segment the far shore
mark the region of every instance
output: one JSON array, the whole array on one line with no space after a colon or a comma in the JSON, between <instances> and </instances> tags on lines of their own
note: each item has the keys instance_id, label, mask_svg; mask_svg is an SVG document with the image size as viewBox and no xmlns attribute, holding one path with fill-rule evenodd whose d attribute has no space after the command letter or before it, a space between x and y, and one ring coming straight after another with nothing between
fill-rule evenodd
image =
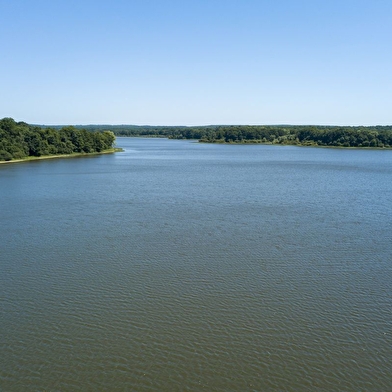
<instances>
[{"instance_id":1,"label":"far shore","mask_svg":"<svg viewBox=\"0 0 392 392\"><path fill-rule=\"evenodd\" d=\"M19 163L34 161L39 160L56 159L63 158L86 157L97 155L105 154L109 154L124 151L120 148L111 148L113 149L105 150L100 152L86 153L78 153L66 154L48 155L36 157L37 156L30 156L22 159L18 159L6 161L0 161L0 164Z\"/></svg>"},{"instance_id":2,"label":"far shore","mask_svg":"<svg viewBox=\"0 0 392 392\"><path fill-rule=\"evenodd\" d=\"M283 146L308 147L324 148L341 149L371 150L391 150L392 146L381 146L383 147L375 146L347 146L329 145L305 143L281 143L265 142L258 140L226 141L220 139L209 141L203 140L201 139L197 141L201 143L211 144L234 145L260 145ZM178 140L198 140L196 139L175 139Z\"/></svg>"}]
</instances>

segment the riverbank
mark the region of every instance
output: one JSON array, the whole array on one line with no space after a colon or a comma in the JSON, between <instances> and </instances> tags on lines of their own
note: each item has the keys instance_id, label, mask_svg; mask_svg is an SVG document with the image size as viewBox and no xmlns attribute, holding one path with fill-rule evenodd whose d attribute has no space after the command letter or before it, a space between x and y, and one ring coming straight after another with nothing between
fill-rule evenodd
<instances>
[{"instance_id":1,"label":"riverbank","mask_svg":"<svg viewBox=\"0 0 392 392\"><path fill-rule=\"evenodd\" d=\"M120 148L113 148L111 149L105 150L100 152L86 153L78 153L66 154L48 155L36 157L37 156L30 156L22 159L18 159L6 161L0 161L0 164L19 163L34 161L39 160L56 159L63 158L86 157L97 155L105 154L109 154L117 152L121 152L124 150Z\"/></svg>"},{"instance_id":2,"label":"riverbank","mask_svg":"<svg viewBox=\"0 0 392 392\"><path fill-rule=\"evenodd\" d=\"M267 145L286 146L309 147L327 148L344 149L356 149L379 150L391 150L392 146L389 145L385 146L353 146L335 145L331 145L312 143L291 143L267 142L260 140L246 140L246 139L238 141L226 141L221 139L211 140L205 140L201 139L197 141L201 143L212 144L240 145Z\"/></svg>"}]
</instances>

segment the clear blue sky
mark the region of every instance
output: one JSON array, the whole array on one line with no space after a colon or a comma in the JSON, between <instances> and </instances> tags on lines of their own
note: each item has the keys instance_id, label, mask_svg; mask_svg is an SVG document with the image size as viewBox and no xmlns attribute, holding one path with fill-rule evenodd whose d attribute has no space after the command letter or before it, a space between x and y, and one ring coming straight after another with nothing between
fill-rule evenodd
<instances>
[{"instance_id":1,"label":"clear blue sky","mask_svg":"<svg viewBox=\"0 0 392 392\"><path fill-rule=\"evenodd\" d=\"M392 125L392 0L127 0L0 0L0 118L11 117L18 121L43 124L143 124L160 125L271 124Z\"/></svg>"}]
</instances>

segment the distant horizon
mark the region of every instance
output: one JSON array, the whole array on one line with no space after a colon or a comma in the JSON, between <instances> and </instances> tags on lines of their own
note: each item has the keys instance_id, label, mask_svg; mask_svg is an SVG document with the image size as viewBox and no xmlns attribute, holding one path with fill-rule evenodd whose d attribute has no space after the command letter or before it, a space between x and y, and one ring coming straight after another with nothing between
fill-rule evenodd
<instances>
[{"instance_id":1,"label":"distant horizon","mask_svg":"<svg viewBox=\"0 0 392 392\"><path fill-rule=\"evenodd\" d=\"M147 127L206 127L229 126L296 126L337 127L387 127L392 126L392 122L389 124L378 124L366 125L360 124L356 125L338 124L321 124L305 123L301 124L287 123L265 124L261 123L255 124L244 123L232 124L195 124L191 125L177 124L145 124L123 123L87 123L83 124L75 123L50 124L44 123L30 123L22 120L20 121L25 122L30 125L39 126L76 126L124 126Z\"/></svg>"},{"instance_id":2,"label":"distant horizon","mask_svg":"<svg viewBox=\"0 0 392 392\"><path fill-rule=\"evenodd\" d=\"M82 126L124 126L147 127L206 127L229 126L305 126L328 127L388 127L392 126L392 122L384 124L379 123L371 124L343 124L321 123L225 123L203 124L154 124L148 123L144 124L130 123L89 122L85 123L73 123L69 122L57 123L31 122L21 119L17 119L10 116L2 116L0 119L7 118L11 118L17 122L24 122L33 126L55 127L64 126L76 126L74 127Z\"/></svg>"}]
</instances>

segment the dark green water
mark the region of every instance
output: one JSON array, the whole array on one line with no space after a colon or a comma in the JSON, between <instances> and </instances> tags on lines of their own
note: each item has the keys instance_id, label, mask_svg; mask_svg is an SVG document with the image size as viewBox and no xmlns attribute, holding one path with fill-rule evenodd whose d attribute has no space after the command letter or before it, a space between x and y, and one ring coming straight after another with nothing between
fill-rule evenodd
<instances>
[{"instance_id":1,"label":"dark green water","mask_svg":"<svg viewBox=\"0 0 392 392\"><path fill-rule=\"evenodd\" d=\"M392 391L392 151L324 149L272 146L213 145L161 139L117 139L126 152L87 158L51 160L0 166L0 391Z\"/></svg>"}]
</instances>

